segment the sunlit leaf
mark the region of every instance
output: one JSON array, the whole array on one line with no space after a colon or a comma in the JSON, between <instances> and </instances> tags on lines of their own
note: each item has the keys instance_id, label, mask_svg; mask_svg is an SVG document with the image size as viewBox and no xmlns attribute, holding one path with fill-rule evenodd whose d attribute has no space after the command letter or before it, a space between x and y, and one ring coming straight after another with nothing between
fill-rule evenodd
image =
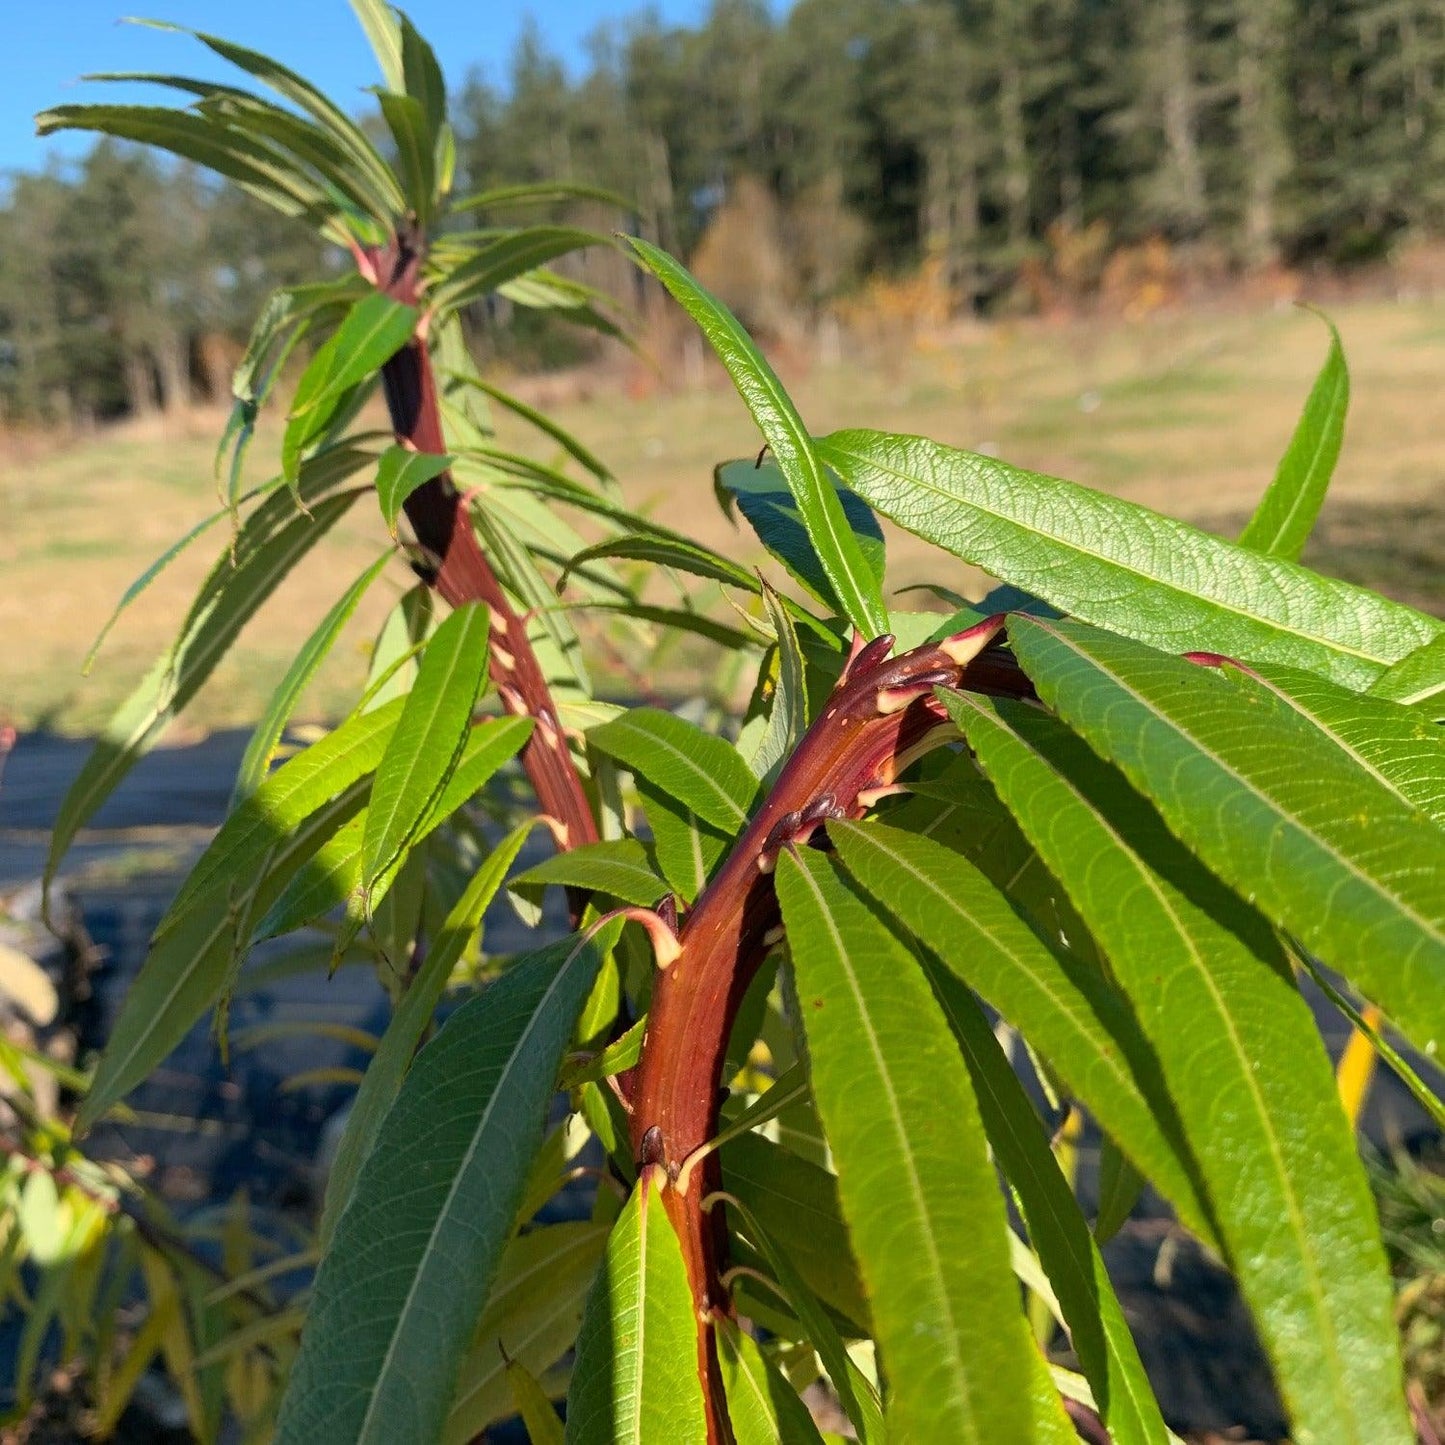
<instances>
[{"instance_id":1,"label":"sunlit leaf","mask_svg":"<svg viewBox=\"0 0 1445 1445\"><path fill-rule=\"evenodd\" d=\"M1168 825L1221 877L1384 1008L1404 1033L1425 1049L1445 1040L1445 833L1277 695L1081 624L1015 618L1009 627L1012 645L1043 698L1154 801Z\"/></svg>"},{"instance_id":2,"label":"sunlit leaf","mask_svg":"<svg viewBox=\"0 0 1445 1445\"><path fill-rule=\"evenodd\" d=\"M666 1212L654 1170L644 1174L610 1236L603 1265L586 1304L568 1401L566 1438L570 1445L652 1445L656 1440L701 1445L707 1438L702 1390L698 1375L698 1324L680 1245Z\"/></svg>"},{"instance_id":3,"label":"sunlit leaf","mask_svg":"<svg viewBox=\"0 0 1445 1445\"><path fill-rule=\"evenodd\" d=\"M901 525L1008 583L1023 588L1070 614L1168 651L1212 650L1250 662L1281 662L1318 673L1347 686L1366 687L1390 665L1445 630L1444 623L1365 590L1229 543L1125 500L922 439L867 431L842 431L818 442L819 454L863 500Z\"/></svg>"},{"instance_id":4,"label":"sunlit leaf","mask_svg":"<svg viewBox=\"0 0 1445 1445\"><path fill-rule=\"evenodd\" d=\"M1337 329L1324 317L1330 336L1330 348L1290 443L1273 480L1239 539L1241 545L1270 556L1297 562L1311 533L1328 488L1342 443L1349 398L1349 376Z\"/></svg>"},{"instance_id":5,"label":"sunlit leaf","mask_svg":"<svg viewBox=\"0 0 1445 1445\"><path fill-rule=\"evenodd\" d=\"M1205 1183L1222 1244L1256 1320L1301 1443L1408 1441L1388 1282L1371 1200L1314 1021L1267 926L1212 879L1169 836L1151 809L1074 737L1030 708L1010 708L1007 727L998 708L962 693L947 702L988 774L1094 931L1158 1056L1161 1071Z\"/></svg>"},{"instance_id":6,"label":"sunlit leaf","mask_svg":"<svg viewBox=\"0 0 1445 1445\"><path fill-rule=\"evenodd\" d=\"M800 1021L806 1035L814 1098L834 1155L849 1232L869 1289L874 1330L889 1383L886 1416L890 1435L906 1440L1032 1441L1032 1424L1016 1407L1029 1388L1029 1340L1008 1263L1004 1212L969 1080L946 1022L916 963L821 854L784 852L777 865L777 887L789 944ZM939 1116L950 1121L946 1133L935 1127Z\"/></svg>"},{"instance_id":7,"label":"sunlit leaf","mask_svg":"<svg viewBox=\"0 0 1445 1445\"><path fill-rule=\"evenodd\" d=\"M695 321L729 373L765 439L795 499L800 516L842 615L865 637L872 638L887 632L887 614L876 572L872 571L814 444L779 379L732 313L667 253L637 237L628 238L633 249Z\"/></svg>"}]
</instances>

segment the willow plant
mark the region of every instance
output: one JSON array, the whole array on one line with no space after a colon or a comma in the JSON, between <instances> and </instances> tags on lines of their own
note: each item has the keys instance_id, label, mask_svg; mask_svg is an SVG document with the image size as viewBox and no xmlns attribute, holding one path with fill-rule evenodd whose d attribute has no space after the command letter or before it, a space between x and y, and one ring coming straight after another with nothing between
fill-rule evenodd
<instances>
[{"instance_id":1,"label":"willow plant","mask_svg":"<svg viewBox=\"0 0 1445 1445\"><path fill-rule=\"evenodd\" d=\"M342 587L254 732L227 819L171 904L84 1097L79 1132L106 1114L231 990L258 941L324 926L339 957L371 956L396 1005L353 1103L319 1222L320 1261L302 1329L275 1328L266 1345L289 1379L280 1407L249 1422L286 1443L462 1441L518 1409L539 1441L586 1442L819 1441L800 1392L822 1376L864 1442L1047 1442L1103 1429L1120 1445L1170 1439L1099 1250L1146 1180L1234 1274L1267 1348L1298 1442L1388 1445L1413 1439L1375 1207L1301 977L1324 969L1342 1009L1367 999L1387 1033L1371 1036L1438 1116L1439 1107L1390 1038L1431 1054L1445 1033L1445 623L1299 564L1341 444L1348 385L1337 337L1277 475L1237 543L1127 502L921 438L855 429L815 438L746 332L676 261L645 241L496 219L575 188L513 188L452 197L454 145L438 63L408 20L377 0L353 0L381 63L382 147L338 106L274 61L206 35L198 38L283 102L241 88L158 75L189 107L67 105L40 120L152 144L210 168L345 248L351 272L276 293L240 366L224 452L240 453L298 343L317 343L286 413L279 472L269 486L225 498L234 530L170 651L117 716L65 803L50 863L203 681L286 572L325 566L322 537L354 505L379 506L377 562ZM687 309L736 385L765 443L761 456L718 466L716 497L754 530L775 565L767 577L632 512L588 448L481 376L466 348L460 312L490 294L608 329L605 300L547 266L593 244L621 245ZM752 671L752 700L732 724L708 730L672 711L596 701L584 659L598 613L638 638L681 627ZM378 575L415 574L377 643L367 692L332 732L273 766L297 697ZM879 513L936 546L943 613L908 611L890 589ZM574 931L507 958L477 934L503 888L529 919L547 887L564 889ZM1104 1137L1108 1207L1086 1217L1050 1145L1067 1110L1087 1112ZM534 801L507 836L478 824L473 800L517 757ZM1020 1279L1067 1333L1079 1372L1049 1366L1030 1329ZM543 1224L538 1211L579 1171L598 1182L590 1220ZM501 448L489 419L498 406L536 423L549 463ZM1001 1042L1024 1040L1059 1114L1040 1111ZM697 584L671 608L629 578L637 565ZM1002 583L978 605L950 593L962 560ZM518 852L541 823L554 854L519 873ZM380 388L391 434L362 430L362 405ZM741 616L722 624L706 608L720 587ZM562 1124L543 1128L559 1089L572 1106Z\"/></svg>"}]
</instances>

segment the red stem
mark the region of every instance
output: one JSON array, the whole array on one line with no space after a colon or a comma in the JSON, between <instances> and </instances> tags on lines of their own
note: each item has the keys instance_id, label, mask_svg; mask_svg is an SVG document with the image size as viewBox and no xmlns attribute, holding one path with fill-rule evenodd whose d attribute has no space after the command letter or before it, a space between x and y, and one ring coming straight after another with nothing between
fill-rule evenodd
<instances>
[{"instance_id":1,"label":"red stem","mask_svg":"<svg viewBox=\"0 0 1445 1445\"><path fill-rule=\"evenodd\" d=\"M598 831L545 678L525 629L478 543L449 471L422 485L405 500L404 509L415 537L429 561L424 577L452 607L476 601L489 607L491 619L490 675L505 708L516 715L533 717L536 726L520 757L544 812L556 820L559 847L570 848L598 840ZM382 366L382 383L394 433L398 441L428 454L445 454L446 448L433 366L423 338L415 337ZM408 304L416 304L420 243L404 236L368 258L376 277L387 277L384 292Z\"/></svg>"},{"instance_id":2,"label":"red stem","mask_svg":"<svg viewBox=\"0 0 1445 1445\"><path fill-rule=\"evenodd\" d=\"M990 651L970 659L971 648L951 638L943 644L927 644L892 661L874 645L860 653L786 765L773 789L685 920L679 936L681 956L655 976L646 1037L631 1094L632 1143L639 1162L659 1162L672 1184L662 1194L682 1246L699 1318L698 1367L709 1409L709 1445L726 1445L733 1439L723 1400L712 1322L733 1307L720 1277L727 1257L722 1211L704 1211L703 1200L722 1186L718 1154L713 1151L695 1168L681 1172L686 1158L716 1134L726 1048L742 998L776 937L781 919L771 874L780 847L803 844L830 818L861 818L873 803L872 790L886 786L947 721L932 692L938 684L1017 696L1028 687L1008 655ZM979 647L999 629L995 622L964 636Z\"/></svg>"}]
</instances>

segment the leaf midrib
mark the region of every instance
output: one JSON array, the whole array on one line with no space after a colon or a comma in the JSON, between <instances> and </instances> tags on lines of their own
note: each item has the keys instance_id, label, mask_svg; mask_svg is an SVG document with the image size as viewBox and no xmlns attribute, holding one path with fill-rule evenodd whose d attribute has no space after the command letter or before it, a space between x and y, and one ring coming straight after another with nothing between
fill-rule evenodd
<instances>
[{"instance_id":1,"label":"leaf midrib","mask_svg":"<svg viewBox=\"0 0 1445 1445\"><path fill-rule=\"evenodd\" d=\"M380 1397L380 1383L386 1379L439 1233L447 1221L462 1181L466 1176L511 1072L518 1058L524 1051L554 995L568 975L574 961L591 946L591 939L584 938L568 955L538 1002L500 1070L467 1148L456 1170L440 1211L419 1257L407 1295L398 1314L386 1352L372 1384L367 1409L357 1431L358 1445L369 1439L373 1415Z\"/></svg>"},{"instance_id":2,"label":"leaf midrib","mask_svg":"<svg viewBox=\"0 0 1445 1445\"><path fill-rule=\"evenodd\" d=\"M1175 582L1152 575L1129 563L1091 549L998 511L971 497L963 499L925 478L904 473L870 455L866 456L827 441L832 450L885 473L906 487L930 492L945 500L971 508L982 515L1071 551L1083 558L1099 563L1194 602L1204 600L1212 607L1235 615L1257 626L1263 626L1384 669L1399 659L1381 658L1334 639L1307 632L1287 622L1249 612L1225 599L1191 590ZM1274 559L1254 557L1250 560L1279 565ZM1438 632L1424 639L1428 643Z\"/></svg>"},{"instance_id":3,"label":"leaf midrib","mask_svg":"<svg viewBox=\"0 0 1445 1445\"><path fill-rule=\"evenodd\" d=\"M1258 785L1254 784L1206 744L1119 676L1109 665L1090 654L1062 634L1040 624L1035 624L1079 658L1091 666L1145 710L1148 715L1158 719L1200 756L1258 800L1296 834L1327 857L1333 859L1365 886L1386 906L1412 922L1426 935L1445 947L1445 937L1438 924L1421 917L1410 905L1385 889L1383 885L1361 869L1281 803L1276 803Z\"/></svg>"},{"instance_id":4,"label":"leaf midrib","mask_svg":"<svg viewBox=\"0 0 1445 1445\"><path fill-rule=\"evenodd\" d=\"M833 945L839 968L846 980L882 1085L882 1093L892 1118L917 1216L923 1227L920 1231L929 1260L931 1281L940 1282L944 1275L942 1260L932 1235L931 1222L921 1181L918 1176L907 1130L901 1117L898 1098L881 1052L877 1036L849 960L848 952L820 889L803 864L795 862L795 875L805 880ZM940 1286L934 1295L941 1303L950 1326L948 1345L954 1364L954 1376L960 1385L971 1428L976 1423L976 1413L967 1368L957 1344L960 1330L948 1291ZM972 1437L978 1439L976 1427L970 1429Z\"/></svg>"},{"instance_id":5,"label":"leaf midrib","mask_svg":"<svg viewBox=\"0 0 1445 1445\"><path fill-rule=\"evenodd\" d=\"M1309 1238L1289 1171L1285 1168L1265 1100L1230 1013L1192 933L1186 927L1163 883L1140 861L1116 829L1061 774L1053 774L1111 843L1117 856L1155 898L1169 925L1182 943L1214 1005L1231 1046L1263 1131L1294 1229L1295 1239ZM1334 1314L1325 1307L1326 1298L1313 1253L1302 1249L1298 1253L1305 1267L1308 1290L1316 1306L1316 1318L1333 1326ZM1330 1383L1338 1388L1347 1377L1333 1327L1323 1333L1332 1367L1327 1373ZM1348 1390L1336 1388L1338 1419L1355 1420ZM1012 733L979 709L975 710L987 725L1013 737Z\"/></svg>"}]
</instances>

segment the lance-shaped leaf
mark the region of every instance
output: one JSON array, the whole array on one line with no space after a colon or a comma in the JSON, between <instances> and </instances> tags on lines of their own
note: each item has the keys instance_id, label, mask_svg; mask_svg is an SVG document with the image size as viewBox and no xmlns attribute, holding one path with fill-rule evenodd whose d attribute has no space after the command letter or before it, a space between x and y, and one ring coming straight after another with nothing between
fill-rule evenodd
<instances>
[{"instance_id":1,"label":"lance-shaped leaf","mask_svg":"<svg viewBox=\"0 0 1445 1445\"><path fill-rule=\"evenodd\" d=\"M1273 480L1240 537L1240 544L1269 556L1298 561L1323 503L1341 448L1349 399L1349 376L1337 329L1324 317L1330 336L1330 347L1299 422Z\"/></svg>"},{"instance_id":2,"label":"lance-shaped leaf","mask_svg":"<svg viewBox=\"0 0 1445 1445\"><path fill-rule=\"evenodd\" d=\"M450 267L431 293L432 308L439 317L484 297L506 282L564 254L597 244L609 244L607 236L573 227L539 225L488 237L469 258Z\"/></svg>"},{"instance_id":3,"label":"lance-shaped leaf","mask_svg":"<svg viewBox=\"0 0 1445 1445\"><path fill-rule=\"evenodd\" d=\"M232 810L253 793L264 781L277 746L305 689L321 666L368 589L389 560L390 553L381 556L360 575L332 607L300 649L268 704L266 711L254 730L238 769L231 800Z\"/></svg>"},{"instance_id":4,"label":"lance-shaped leaf","mask_svg":"<svg viewBox=\"0 0 1445 1445\"><path fill-rule=\"evenodd\" d=\"M722 1318L716 1328L717 1349L730 1421L737 1445L822 1445L822 1438L806 1406L784 1376L766 1360L756 1342L731 1319Z\"/></svg>"},{"instance_id":5,"label":"lance-shaped leaf","mask_svg":"<svg viewBox=\"0 0 1445 1445\"><path fill-rule=\"evenodd\" d=\"M772 783L806 732L810 720L806 664L791 617L778 594L766 586L762 597L776 638L776 677L766 679L772 695L767 717L759 716L746 723L738 741L738 749L756 776L767 786ZM755 733L748 738L749 729L755 728Z\"/></svg>"},{"instance_id":6,"label":"lance-shaped leaf","mask_svg":"<svg viewBox=\"0 0 1445 1445\"><path fill-rule=\"evenodd\" d=\"M359 1174L353 1196L336 1223L333 1244L318 1273L313 1299L277 1428L277 1441L311 1444L438 1440L449 1414L459 1369L476 1329L478 1302L486 1298L523 1191L563 1051L600 964L596 945L575 935L526 958L454 1014L415 1062Z\"/></svg>"},{"instance_id":7,"label":"lance-shaped leaf","mask_svg":"<svg viewBox=\"0 0 1445 1445\"><path fill-rule=\"evenodd\" d=\"M1256 686L1267 686L1382 785L1441 825L1445 825L1445 731L1417 710L1382 697L1355 693L1306 672L1279 666L1265 666L1258 669L1259 681L1230 669L1226 671L1245 692Z\"/></svg>"},{"instance_id":8,"label":"lance-shaped leaf","mask_svg":"<svg viewBox=\"0 0 1445 1445\"><path fill-rule=\"evenodd\" d=\"M628 238L633 249L695 321L731 377L765 439L793 495L799 515L841 613L867 639L889 631L878 575L872 570L813 441L779 379L734 315L667 253L637 238Z\"/></svg>"},{"instance_id":9,"label":"lance-shaped leaf","mask_svg":"<svg viewBox=\"0 0 1445 1445\"><path fill-rule=\"evenodd\" d=\"M406 78L399 17L387 0L350 0L351 6L361 25L380 67L387 89L405 94Z\"/></svg>"},{"instance_id":10,"label":"lance-shaped leaf","mask_svg":"<svg viewBox=\"0 0 1445 1445\"><path fill-rule=\"evenodd\" d=\"M194 31L163 21L147 20L136 22L157 29L191 35L215 53L253 77L315 119L329 135L342 144L355 164L367 173L373 184L390 199L397 215L405 210L405 201L397 187L396 180L362 127L344 110L303 77L266 55L210 34Z\"/></svg>"},{"instance_id":11,"label":"lance-shaped leaf","mask_svg":"<svg viewBox=\"0 0 1445 1445\"><path fill-rule=\"evenodd\" d=\"M527 421L559 446L585 469L600 481L610 481L612 474L610 468L579 440L545 412L533 407L518 397L505 391L478 375L454 373L454 379L467 386L476 388L501 406Z\"/></svg>"},{"instance_id":12,"label":"lance-shaped leaf","mask_svg":"<svg viewBox=\"0 0 1445 1445\"><path fill-rule=\"evenodd\" d=\"M585 1302L608 1240L607 1225L572 1221L531 1231L509 1242L471 1346L461 1368L456 1396L442 1436L442 1445L466 1445L490 1425L513 1413L503 1353L535 1372L544 1371L572 1347L580 1326Z\"/></svg>"},{"instance_id":13,"label":"lance-shaped leaf","mask_svg":"<svg viewBox=\"0 0 1445 1445\"><path fill-rule=\"evenodd\" d=\"M1314 1020L1264 921L1233 898L1174 841L1146 803L1056 722L1020 706L1006 710L1014 729L1027 729L1027 743L985 701L957 693L946 698L982 765L1096 935L1151 1042L1209 1194L1219 1235L1269 1352L1301 1445L1392 1445L1412 1438L1405 1415L1389 1285L1371 1199Z\"/></svg>"},{"instance_id":14,"label":"lance-shaped leaf","mask_svg":"<svg viewBox=\"0 0 1445 1445\"><path fill-rule=\"evenodd\" d=\"M240 966L255 918L270 906L296 871L364 802L364 785L356 784L309 814L288 834L274 834L248 874L229 877L196 898L192 905L173 917L154 942L135 981L130 986L91 1085L77 1114L76 1131L81 1134L154 1069L222 997Z\"/></svg>"},{"instance_id":15,"label":"lance-shaped leaf","mask_svg":"<svg viewBox=\"0 0 1445 1445\"><path fill-rule=\"evenodd\" d=\"M776 464L744 460L722 464L715 471L715 490L726 514L734 502L769 552L817 599L837 612L843 612L804 524L799 506ZM875 585L881 588L885 565L884 539L878 521L866 503L828 476L825 481L835 490L845 518Z\"/></svg>"},{"instance_id":16,"label":"lance-shaped leaf","mask_svg":"<svg viewBox=\"0 0 1445 1445\"><path fill-rule=\"evenodd\" d=\"M585 845L569 850L532 867L513 881L511 889L526 896L548 885L574 887L614 897L625 903L643 907L653 907L668 889L645 846L634 839L619 839Z\"/></svg>"},{"instance_id":17,"label":"lance-shaped leaf","mask_svg":"<svg viewBox=\"0 0 1445 1445\"><path fill-rule=\"evenodd\" d=\"M436 135L430 126L424 106L413 97L382 91L376 96L396 148L398 173L410 207L421 224L426 225L434 215L437 189L436 162Z\"/></svg>"},{"instance_id":18,"label":"lance-shaped leaf","mask_svg":"<svg viewBox=\"0 0 1445 1445\"><path fill-rule=\"evenodd\" d=\"M275 492L249 517L231 547L219 557L190 610L175 643L117 711L62 801L52 835L45 876L46 889L72 840L138 760L150 750L172 720L196 694L246 624L296 564L346 512L361 492L352 490L310 501L310 514L300 512L288 491ZM334 468L317 468L327 490L335 483ZM302 499L308 500L308 477L302 478ZM358 467L365 459L364 454L352 454Z\"/></svg>"},{"instance_id":19,"label":"lance-shaped leaf","mask_svg":"<svg viewBox=\"0 0 1445 1445\"><path fill-rule=\"evenodd\" d=\"M708 1438L697 1363L697 1322L681 1248L664 1206L655 1171L645 1171L611 1234L603 1265L587 1302L568 1401L566 1438L570 1445L646 1445L663 1440L698 1445Z\"/></svg>"},{"instance_id":20,"label":"lance-shaped leaf","mask_svg":"<svg viewBox=\"0 0 1445 1445\"><path fill-rule=\"evenodd\" d=\"M1070 968L1045 947L986 878L963 857L931 839L883 826L838 822L828 828L847 870L887 913L896 918L1027 1038L1109 1133L1149 1175L1191 1228L1208 1238L1212 1232L1207 1205L1201 1196L1166 1093L1158 1084L1158 1062L1128 1009L1093 975L1083 968Z\"/></svg>"},{"instance_id":21,"label":"lance-shaped leaf","mask_svg":"<svg viewBox=\"0 0 1445 1445\"><path fill-rule=\"evenodd\" d=\"M1247 661L1277 661L1319 673L1348 686L1366 687L1389 665L1445 631L1445 623L1352 585L1319 576L1293 563L1260 555L1126 501L921 438L845 430L818 442L821 456L864 500L900 525L1065 612L1167 650L1209 649Z\"/></svg>"},{"instance_id":22,"label":"lance-shaped leaf","mask_svg":"<svg viewBox=\"0 0 1445 1445\"><path fill-rule=\"evenodd\" d=\"M299 379L282 442L282 470L289 479L297 475L302 452L323 434L338 408L353 389L374 375L411 338L418 314L416 309L374 291L356 303L329 339L318 349Z\"/></svg>"},{"instance_id":23,"label":"lance-shaped leaf","mask_svg":"<svg viewBox=\"0 0 1445 1445\"><path fill-rule=\"evenodd\" d=\"M746 824L758 792L758 781L732 745L674 714L652 708L635 708L588 733L589 744L619 761L657 789L729 835L739 832Z\"/></svg>"},{"instance_id":24,"label":"lance-shaped leaf","mask_svg":"<svg viewBox=\"0 0 1445 1445\"><path fill-rule=\"evenodd\" d=\"M1043 698L1154 802L1168 824L1215 872L1374 1000L1420 1048L1445 1041L1445 834L1280 698L1261 688L1244 689L1214 671L1079 624L1015 618L1009 629L1015 650Z\"/></svg>"},{"instance_id":25,"label":"lance-shaped leaf","mask_svg":"<svg viewBox=\"0 0 1445 1445\"><path fill-rule=\"evenodd\" d=\"M788 852L778 859L777 885L792 961L798 1013L806 1038L815 1103L832 1147L848 1229L869 1290L874 1331L889 1383L888 1432L903 1440L1033 1441L1032 1421L1019 1415L1018 1402L1029 1391L1031 1348L1008 1261L1007 1222L968 1077L943 1015L917 965L824 855Z\"/></svg>"},{"instance_id":26,"label":"lance-shaped leaf","mask_svg":"<svg viewBox=\"0 0 1445 1445\"><path fill-rule=\"evenodd\" d=\"M755 1132L733 1137L720 1151L726 1190L738 1198L815 1296L861 1334L867 1333L869 1311L842 1216L835 1175Z\"/></svg>"},{"instance_id":27,"label":"lance-shaped leaf","mask_svg":"<svg viewBox=\"0 0 1445 1445\"><path fill-rule=\"evenodd\" d=\"M490 614L483 604L467 604L450 613L427 644L416 679L377 772L370 799L363 842L362 886L368 892L394 866L434 807L456 767L471 730L473 710L486 678Z\"/></svg>"},{"instance_id":28,"label":"lance-shaped leaf","mask_svg":"<svg viewBox=\"0 0 1445 1445\"><path fill-rule=\"evenodd\" d=\"M384 451L379 459L376 487L382 515L392 536L396 537L398 517L407 498L422 485L438 476L451 465L453 457L419 452L398 446L393 446Z\"/></svg>"},{"instance_id":29,"label":"lance-shaped leaf","mask_svg":"<svg viewBox=\"0 0 1445 1445\"><path fill-rule=\"evenodd\" d=\"M880 1445L885 1437L881 1404L873 1387L848 1356L836 1326L797 1269L789 1252L777 1248L750 1212L736 1197L728 1196L728 1207L740 1216L749 1242L755 1247L791 1307L829 1377L840 1402L863 1445Z\"/></svg>"},{"instance_id":30,"label":"lance-shaped leaf","mask_svg":"<svg viewBox=\"0 0 1445 1445\"><path fill-rule=\"evenodd\" d=\"M246 801L233 811L192 869L156 929L158 937L207 894L250 879L267 851L311 813L376 769L404 707L399 698L371 712L355 714L277 769Z\"/></svg>"},{"instance_id":31,"label":"lance-shaped leaf","mask_svg":"<svg viewBox=\"0 0 1445 1445\"><path fill-rule=\"evenodd\" d=\"M337 207L327 192L288 156L209 117L196 112L160 106L122 105L68 105L50 108L36 117L37 133L44 136L63 130L87 130L162 149L230 179L249 195L290 218L304 218L340 243L347 234L336 221Z\"/></svg>"},{"instance_id":32,"label":"lance-shaped leaf","mask_svg":"<svg viewBox=\"0 0 1445 1445\"><path fill-rule=\"evenodd\" d=\"M337 1220L351 1197L357 1174L371 1150L419 1043L456 965L480 927L483 916L531 830L531 823L518 827L494 849L474 875L429 946L422 965L410 983L382 1037L354 1099L328 1178L318 1236L324 1247L331 1237Z\"/></svg>"},{"instance_id":33,"label":"lance-shaped leaf","mask_svg":"<svg viewBox=\"0 0 1445 1445\"><path fill-rule=\"evenodd\" d=\"M1115 1445L1163 1445L1169 1436L1104 1262L1024 1088L972 994L955 975L925 956L922 963L962 1049L990 1143L1018 1198L1031 1241L1061 1307L1072 1344Z\"/></svg>"},{"instance_id":34,"label":"lance-shaped leaf","mask_svg":"<svg viewBox=\"0 0 1445 1445\"><path fill-rule=\"evenodd\" d=\"M1369 690L1370 694L1423 710L1433 721L1445 720L1445 636L1440 636L1412 652L1393 665L1373 683Z\"/></svg>"}]
</instances>

